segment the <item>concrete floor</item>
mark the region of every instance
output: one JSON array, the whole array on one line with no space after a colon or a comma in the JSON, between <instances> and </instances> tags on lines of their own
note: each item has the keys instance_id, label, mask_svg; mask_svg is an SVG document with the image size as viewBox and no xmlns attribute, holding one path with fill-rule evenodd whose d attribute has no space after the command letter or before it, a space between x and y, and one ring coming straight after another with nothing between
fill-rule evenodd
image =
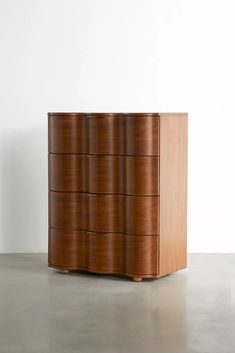
<instances>
[{"instance_id":1,"label":"concrete floor","mask_svg":"<svg viewBox=\"0 0 235 353\"><path fill-rule=\"evenodd\" d=\"M0 353L141 353L235 353L235 255L190 255L189 260L189 268L158 280L146 280L140 283L133 282L129 279L111 276L75 273L63 275L47 267L47 254L1 254L0 259Z\"/></svg>"}]
</instances>

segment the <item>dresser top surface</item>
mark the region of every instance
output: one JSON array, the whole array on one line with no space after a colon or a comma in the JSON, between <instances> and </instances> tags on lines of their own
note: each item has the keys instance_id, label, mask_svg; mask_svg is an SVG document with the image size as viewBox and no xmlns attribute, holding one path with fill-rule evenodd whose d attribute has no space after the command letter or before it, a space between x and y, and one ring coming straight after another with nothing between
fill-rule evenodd
<instances>
[{"instance_id":1,"label":"dresser top surface","mask_svg":"<svg viewBox=\"0 0 235 353\"><path fill-rule=\"evenodd\" d=\"M147 116L151 117L154 116L158 117L163 116L184 116L189 114L185 112L176 112L178 113L172 112L167 113L149 112L128 112L124 113L118 112L97 112L99 113L93 112L87 112L89 113L81 112L48 112L48 116L87 116L91 117L114 116L119 116L128 117L132 116L134 117L143 116Z\"/></svg>"}]
</instances>

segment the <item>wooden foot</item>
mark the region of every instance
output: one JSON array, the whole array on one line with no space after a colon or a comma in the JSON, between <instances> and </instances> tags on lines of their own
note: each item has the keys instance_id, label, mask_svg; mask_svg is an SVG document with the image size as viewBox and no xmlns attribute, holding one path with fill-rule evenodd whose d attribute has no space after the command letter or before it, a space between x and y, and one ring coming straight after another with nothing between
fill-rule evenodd
<instances>
[{"instance_id":1,"label":"wooden foot","mask_svg":"<svg viewBox=\"0 0 235 353\"><path fill-rule=\"evenodd\" d=\"M133 281L138 282L142 281L142 277L140 276L133 276Z\"/></svg>"},{"instance_id":2,"label":"wooden foot","mask_svg":"<svg viewBox=\"0 0 235 353\"><path fill-rule=\"evenodd\" d=\"M68 274L69 272L69 270L63 269L59 269L59 273L64 274Z\"/></svg>"}]
</instances>

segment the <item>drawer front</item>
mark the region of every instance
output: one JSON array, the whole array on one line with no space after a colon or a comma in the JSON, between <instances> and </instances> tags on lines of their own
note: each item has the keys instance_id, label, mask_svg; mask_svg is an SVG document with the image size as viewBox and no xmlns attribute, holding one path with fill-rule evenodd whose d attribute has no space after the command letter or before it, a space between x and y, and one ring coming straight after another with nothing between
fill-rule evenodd
<instances>
[{"instance_id":1,"label":"drawer front","mask_svg":"<svg viewBox=\"0 0 235 353\"><path fill-rule=\"evenodd\" d=\"M129 156L124 158L124 193L131 195L159 195L159 157L147 157Z\"/></svg>"},{"instance_id":2,"label":"drawer front","mask_svg":"<svg viewBox=\"0 0 235 353\"><path fill-rule=\"evenodd\" d=\"M80 153L108 155L159 155L159 117L155 114L84 114L80 113L62 114L51 113L48 117L49 143L49 152L54 153Z\"/></svg>"},{"instance_id":3,"label":"drawer front","mask_svg":"<svg viewBox=\"0 0 235 353\"><path fill-rule=\"evenodd\" d=\"M158 275L158 236L132 236L114 233L100 233L88 232L77 230L49 229L49 249L48 260L50 265L57 267L62 267L73 269L84 269L92 272L115 273L129 274Z\"/></svg>"},{"instance_id":4,"label":"drawer front","mask_svg":"<svg viewBox=\"0 0 235 353\"><path fill-rule=\"evenodd\" d=\"M86 153L85 143L86 139L85 129L86 131L85 122L85 114L57 114L53 113L48 115L48 122L49 142L48 140L49 148L49 152L54 153Z\"/></svg>"},{"instance_id":5,"label":"drawer front","mask_svg":"<svg viewBox=\"0 0 235 353\"><path fill-rule=\"evenodd\" d=\"M88 134L87 149L87 153L92 154L116 154L118 155L123 154L123 114L87 114L87 126Z\"/></svg>"},{"instance_id":6,"label":"drawer front","mask_svg":"<svg viewBox=\"0 0 235 353\"><path fill-rule=\"evenodd\" d=\"M126 214L126 232L124 232L128 234L141 235L159 235L159 197L151 196L126 196L125 198L126 206L125 204Z\"/></svg>"},{"instance_id":7,"label":"drawer front","mask_svg":"<svg viewBox=\"0 0 235 353\"><path fill-rule=\"evenodd\" d=\"M49 226L54 228L71 229L85 229L85 194L75 193L70 193L49 191Z\"/></svg>"},{"instance_id":8,"label":"drawer front","mask_svg":"<svg viewBox=\"0 0 235 353\"><path fill-rule=\"evenodd\" d=\"M159 235L159 197L155 196L135 196L113 195L98 195L94 194L57 192L49 191L49 226L54 228L71 229L80 229L95 232L100 232L123 233L133 235Z\"/></svg>"},{"instance_id":9,"label":"drawer front","mask_svg":"<svg viewBox=\"0 0 235 353\"><path fill-rule=\"evenodd\" d=\"M87 156L87 192L92 193L122 193L123 169L123 162L121 156Z\"/></svg>"},{"instance_id":10,"label":"drawer front","mask_svg":"<svg viewBox=\"0 0 235 353\"><path fill-rule=\"evenodd\" d=\"M60 267L68 267L72 269L81 268L86 268L87 266L86 238L86 234L85 231L78 230L74 230L56 229L50 228L49 233L48 261L52 265Z\"/></svg>"},{"instance_id":11,"label":"drawer front","mask_svg":"<svg viewBox=\"0 0 235 353\"><path fill-rule=\"evenodd\" d=\"M86 170L85 172L86 164L86 157L82 155L76 154L49 154L48 160L49 164L49 189L56 191L63 191L86 192Z\"/></svg>"},{"instance_id":12,"label":"drawer front","mask_svg":"<svg viewBox=\"0 0 235 353\"><path fill-rule=\"evenodd\" d=\"M99 195L87 194L87 230L95 232L114 232L123 233L123 196L119 195Z\"/></svg>"},{"instance_id":13,"label":"drawer front","mask_svg":"<svg viewBox=\"0 0 235 353\"><path fill-rule=\"evenodd\" d=\"M158 242L159 236L125 236L125 272L129 274L138 274L149 275L147 274L158 275Z\"/></svg>"},{"instance_id":14,"label":"drawer front","mask_svg":"<svg viewBox=\"0 0 235 353\"><path fill-rule=\"evenodd\" d=\"M155 115L151 114L126 114L125 125L125 139L126 153L124 154L131 155L159 155L159 117Z\"/></svg>"},{"instance_id":15,"label":"drawer front","mask_svg":"<svg viewBox=\"0 0 235 353\"><path fill-rule=\"evenodd\" d=\"M112 194L147 195L159 195L159 157L116 156L97 156L73 154L49 154L49 189L56 191L68 191L93 193Z\"/></svg>"}]
</instances>

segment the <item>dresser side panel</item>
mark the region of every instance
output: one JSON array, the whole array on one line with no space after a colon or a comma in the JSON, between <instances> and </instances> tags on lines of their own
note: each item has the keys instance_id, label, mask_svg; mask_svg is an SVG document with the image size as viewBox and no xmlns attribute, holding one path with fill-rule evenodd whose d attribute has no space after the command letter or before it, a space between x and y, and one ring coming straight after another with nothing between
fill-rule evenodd
<instances>
[{"instance_id":1,"label":"dresser side panel","mask_svg":"<svg viewBox=\"0 0 235 353\"><path fill-rule=\"evenodd\" d=\"M160 116L160 232L159 277L163 276L186 267L187 265L187 151L188 129L188 118L186 113L179 116L169 114L169 115L164 114L163 116Z\"/></svg>"}]
</instances>

